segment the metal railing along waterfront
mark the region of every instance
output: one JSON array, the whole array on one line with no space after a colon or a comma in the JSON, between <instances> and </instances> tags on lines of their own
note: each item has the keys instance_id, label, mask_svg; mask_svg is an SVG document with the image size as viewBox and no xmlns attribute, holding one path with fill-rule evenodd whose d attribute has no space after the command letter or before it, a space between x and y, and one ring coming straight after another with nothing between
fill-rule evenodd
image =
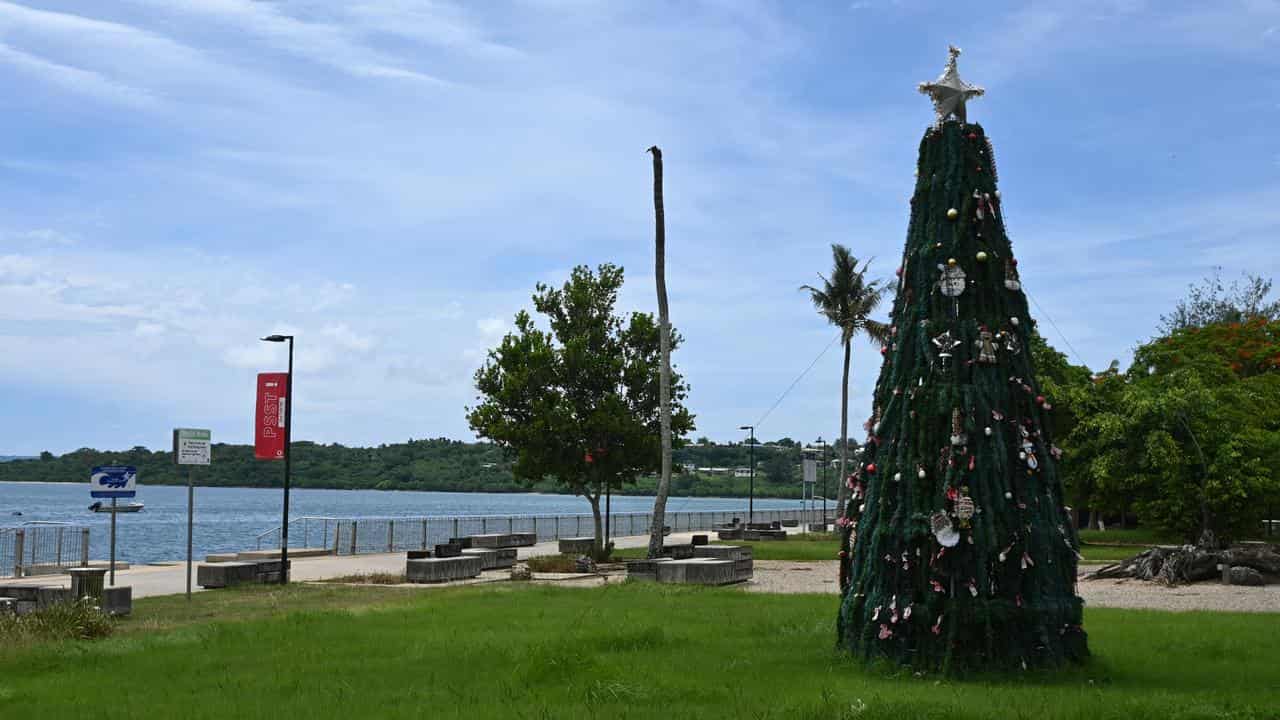
<instances>
[{"instance_id":1,"label":"metal railing along waterfront","mask_svg":"<svg viewBox=\"0 0 1280 720\"><path fill-rule=\"evenodd\" d=\"M311 516L292 518L289 523L289 544L291 548L324 548L341 555L427 549L446 542L451 538L490 533L533 533L539 542L554 541L562 538L594 535L594 520L592 514L565 514L560 515L413 516L348 518ZM667 512L665 522L672 532L711 530L737 519L745 522L748 514L743 510L718 511ZM759 523L777 522L821 523L821 509L789 509L759 509L754 512L753 521ZM634 536L648 534L652 513L613 513L609 537ZM276 527L259 534L256 539L257 550L279 548L280 528Z\"/></svg>"},{"instance_id":2,"label":"metal railing along waterfront","mask_svg":"<svg viewBox=\"0 0 1280 720\"><path fill-rule=\"evenodd\" d=\"M20 526L0 527L0 577L19 577L56 572L63 568L88 565L89 556L89 528L65 523L31 522Z\"/></svg>"}]
</instances>

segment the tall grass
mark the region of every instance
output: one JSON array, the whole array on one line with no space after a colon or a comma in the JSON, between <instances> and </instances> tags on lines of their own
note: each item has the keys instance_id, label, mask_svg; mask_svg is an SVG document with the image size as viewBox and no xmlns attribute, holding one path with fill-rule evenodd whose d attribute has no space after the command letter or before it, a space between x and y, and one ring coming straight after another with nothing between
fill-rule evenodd
<instances>
[{"instance_id":1,"label":"tall grass","mask_svg":"<svg viewBox=\"0 0 1280 720\"><path fill-rule=\"evenodd\" d=\"M0 646L18 647L38 641L61 640L85 640L108 637L115 627L112 618L101 611L93 600L86 598L78 601L54 604L27 614L19 615L0 612Z\"/></svg>"}]
</instances>

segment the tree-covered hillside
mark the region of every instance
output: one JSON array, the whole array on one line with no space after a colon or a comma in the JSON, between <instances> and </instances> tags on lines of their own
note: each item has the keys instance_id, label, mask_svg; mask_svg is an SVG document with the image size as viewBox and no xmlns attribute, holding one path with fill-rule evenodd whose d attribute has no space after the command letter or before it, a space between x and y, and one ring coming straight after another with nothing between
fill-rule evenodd
<instances>
[{"instance_id":1,"label":"tree-covered hillside","mask_svg":"<svg viewBox=\"0 0 1280 720\"><path fill-rule=\"evenodd\" d=\"M500 449L489 443L472 443L439 438L365 448L294 442L293 481L296 487L355 489L418 490L474 492L561 492L555 483L548 480L530 486L516 482ZM140 483L152 485L185 484L185 471L174 467L171 451L153 451L141 446L123 451L102 451L85 448L59 456L43 452L39 459L20 459L0 464L0 481L87 482L92 467L100 465L132 465L138 467ZM748 491L748 479L694 472L693 467L748 468L749 448L745 445L721 445L706 443L675 449L674 463L691 471L674 473L671 493L676 496L745 496ZM214 444L212 465L197 469L197 484L204 486L278 487L282 484L283 470L281 463L254 460L251 445ZM757 497L799 497L798 468L791 477L776 477L787 464L771 458L782 453L797 467L800 453L797 447L758 446L754 454L757 466L755 489ZM621 494L653 494L657 478L643 476L637 483L615 491Z\"/></svg>"}]
</instances>

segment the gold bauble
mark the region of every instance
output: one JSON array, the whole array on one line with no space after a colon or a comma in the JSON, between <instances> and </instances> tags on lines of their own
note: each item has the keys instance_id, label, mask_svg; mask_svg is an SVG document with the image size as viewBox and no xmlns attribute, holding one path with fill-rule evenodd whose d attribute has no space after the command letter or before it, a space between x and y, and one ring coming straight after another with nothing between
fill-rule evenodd
<instances>
[{"instance_id":1,"label":"gold bauble","mask_svg":"<svg viewBox=\"0 0 1280 720\"><path fill-rule=\"evenodd\" d=\"M954 208L950 208L947 212L947 217L952 220L956 219L959 214L958 210Z\"/></svg>"},{"instance_id":2,"label":"gold bauble","mask_svg":"<svg viewBox=\"0 0 1280 720\"><path fill-rule=\"evenodd\" d=\"M957 260L954 258L950 258L946 261L948 265L953 267L957 265Z\"/></svg>"},{"instance_id":3,"label":"gold bauble","mask_svg":"<svg viewBox=\"0 0 1280 720\"><path fill-rule=\"evenodd\" d=\"M984 251L980 251L975 255L977 262L986 262L988 258L988 254Z\"/></svg>"}]
</instances>

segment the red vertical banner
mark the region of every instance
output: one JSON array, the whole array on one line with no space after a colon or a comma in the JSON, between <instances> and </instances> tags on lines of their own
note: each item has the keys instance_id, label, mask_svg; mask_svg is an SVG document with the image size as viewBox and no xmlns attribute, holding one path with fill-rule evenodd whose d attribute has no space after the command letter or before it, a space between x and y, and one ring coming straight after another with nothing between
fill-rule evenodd
<instances>
[{"instance_id":1,"label":"red vertical banner","mask_svg":"<svg viewBox=\"0 0 1280 720\"><path fill-rule=\"evenodd\" d=\"M286 404L289 400L287 396L287 373L260 373L257 377L257 394L255 418L255 458L266 460L283 460L285 454Z\"/></svg>"}]
</instances>

